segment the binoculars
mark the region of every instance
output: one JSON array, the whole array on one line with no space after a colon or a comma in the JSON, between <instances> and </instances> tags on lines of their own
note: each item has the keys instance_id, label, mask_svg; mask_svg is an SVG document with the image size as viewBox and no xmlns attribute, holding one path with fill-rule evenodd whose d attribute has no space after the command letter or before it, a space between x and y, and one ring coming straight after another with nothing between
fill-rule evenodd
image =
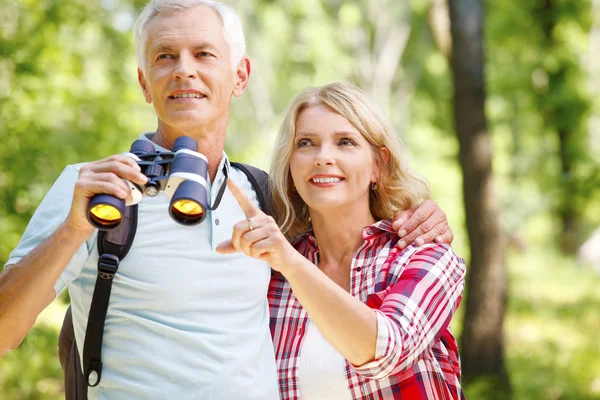
<instances>
[{"instance_id":1,"label":"binoculars","mask_svg":"<svg viewBox=\"0 0 600 400\"><path fill-rule=\"evenodd\" d=\"M176 139L171 152L158 152L150 141L144 140L138 140L133 143L130 150L126 155L134 159L141 168L141 172L148 177L148 181L143 187L125 180L131 190L132 201L128 202L108 194L95 194L90 200L87 211L88 220L96 228L102 230L108 230L116 228L121 222L125 213L125 207L137 204L141 201L144 194L154 198L162 189L170 200L169 211L170 216L177 222L184 225L195 225L201 223L204 219L208 208L207 183L208 159L202 154L197 152L197 142L189 137L183 136Z\"/></svg>"}]
</instances>

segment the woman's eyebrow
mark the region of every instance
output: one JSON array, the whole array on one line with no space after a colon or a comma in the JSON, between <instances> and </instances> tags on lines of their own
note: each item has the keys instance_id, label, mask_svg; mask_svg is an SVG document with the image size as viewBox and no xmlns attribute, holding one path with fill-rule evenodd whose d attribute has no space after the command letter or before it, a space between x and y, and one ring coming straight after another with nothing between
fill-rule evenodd
<instances>
[{"instance_id":1,"label":"woman's eyebrow","mask_svg":"<svg viewBox=\"0 0 600 400\"><path fill-rule=\"evenodd\" d=\"M348 130L339 130L334 133L335 136L359 136L360 134L356 132Z\"/></svg>"},{"instance_id":2,"label":"woman's eyebrow","mask_svg":"<svg viewBox=\"0 0 600 400\"><path fill-rule=\"evenodd\" d=\"M312 133L313 132L303 131L297 131L296 134L296 136L316 136L316 134Z\"/></svg>"}]
</instances>

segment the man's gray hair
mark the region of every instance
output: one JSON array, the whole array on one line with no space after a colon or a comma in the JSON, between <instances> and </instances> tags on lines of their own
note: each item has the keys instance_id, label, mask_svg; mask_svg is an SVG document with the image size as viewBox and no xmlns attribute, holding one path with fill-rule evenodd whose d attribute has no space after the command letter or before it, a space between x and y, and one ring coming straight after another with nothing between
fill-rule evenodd
<instances>
[{"instance_id":1,"label":"man's gray hair","mask_svg":"<svg viewBox=\"0 0 600 400\"><path fill-rule=\"evenodd\" d=\"M159 14L164 13L179 13L200 6L205 6L215 11L220 18L223 26L224 37L225 41L229 48L232 68L236 68L238 64L244 56L246 51L246 44L241 22L240 18L234 10L229 6L217 1L209 0L152 0L145 7L139 16L134 26L134 31L136 51L136 57L138 65L145 74L147 66L146 63L146 54L147 41L146 28L150 21Z\"/></svg>"}]
</instances>

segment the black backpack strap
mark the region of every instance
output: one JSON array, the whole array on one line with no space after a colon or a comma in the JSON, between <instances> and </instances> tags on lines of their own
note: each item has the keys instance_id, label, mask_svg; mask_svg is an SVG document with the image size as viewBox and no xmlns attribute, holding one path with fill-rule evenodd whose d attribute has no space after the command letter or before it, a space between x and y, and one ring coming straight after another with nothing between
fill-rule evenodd
<instances>
[{"instance_id":1,"label":"black backpack strap","mask_svg":"<svg viewBox=\"0 0 600 400\"><path fill-rule=\"evenodd\" d=\"M66 312L59 336L59 358L64 374L64 390L65 400L83 400L87 399L87 384L82 373L81 360L77 347L74 331L72 317L71 306L69 306Z\"/></svg>"},{"instance_id":2,"label":"black backpack strap","mask_svg":"<svg viewBox=\"0 0 600 400\"><path fill-rule=\"evenodd\" d=\"M231 165L245 174L252 185L257 195L258 200L262 210L268 215L272 215L272 201L271 190L269 182L269 175L264 171L258 168L246 164L235 162L230 162Z\"/></svg>"},{"instance_id":3,"label":"black backpack strap","mask_svg":"<svg viewBox=\"0 0 600 400\"><path fill-rule=\"evenodd\" d=\"M98 273L91 303L86 331L83 354L83 375L88 385L92 387L96 386L101 382L102 368L102 359L101 355L104 327L110 296L114 276L118 270L120 261L126 256L133 242L137 227L138 206L134 205L126 208L124 219L117 228L107 231L98 231L97 245L99 257L98 264Z\"/></svg>"}]
</instances>

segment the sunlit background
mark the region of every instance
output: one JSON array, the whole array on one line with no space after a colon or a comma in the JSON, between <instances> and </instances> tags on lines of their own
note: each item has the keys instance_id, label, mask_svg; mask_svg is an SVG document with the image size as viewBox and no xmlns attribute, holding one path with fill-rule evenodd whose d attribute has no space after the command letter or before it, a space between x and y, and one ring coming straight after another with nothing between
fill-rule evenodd
<instances>
[{"instance_id":1,"label":"sunlit background","mask_svg":"<svg viewBox=\"0 0 600 400\"><path fill-rule=\"evenodd\" d=\"M506 366L513 391L496 389L483 377L466 383L467 399L600 399L600 112L597 101L600 91L600 0L489 0L484 3L486 103L485 107L493 148L494 184L502 233L495 239L502 242L509 278L504 347ZM410 148L412 166L430 180L435 201L446 211L455 235L454 250L468 260L470 242L466 231L459 146L454 127L452 71L449 58L452 50L448 6L445 0L281 0L226 1L242 16L253 69L248 91L239 99L234 99L226 149L231 159L268 168L273 139L289 100L306 86L341 81L356 83L380 104ZM66 164L89 161L125 151L141 132L155 130L156 117L139 90L131 29L145 0L0 0L0 268L5 263L42 198ZM0 399L62 399L62 375L57 356L57 335L69 299L64 295L39 317L36 325L19 348L0 359ZM451 327L459 339L463 328L464 302Z\"/></svg>"}]
</instances>

